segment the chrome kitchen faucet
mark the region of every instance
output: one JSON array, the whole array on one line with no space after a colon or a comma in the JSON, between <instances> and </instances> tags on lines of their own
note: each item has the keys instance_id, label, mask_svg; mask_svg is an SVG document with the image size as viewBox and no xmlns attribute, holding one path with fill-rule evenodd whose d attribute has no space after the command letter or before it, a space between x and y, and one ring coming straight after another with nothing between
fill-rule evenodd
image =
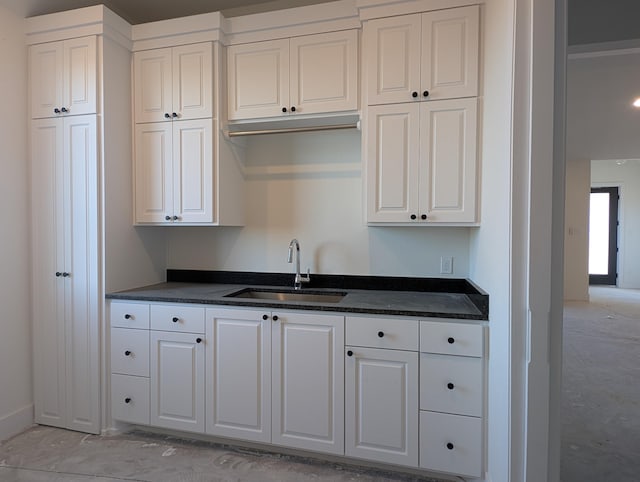
<instances>
[{"instance_id":1,"label":"chrome kitchen faucet","mask_svg":"<svg viewBox=\"0 0 640 482\"><path fill-rule=\"evenodd\" d=\"M294 289L297 290L301 289L303 283L310 283L310 270L308 267L306 275L301 275L300 270L300 246L298 240L294 238L291 241L289 245L287 262L292 264L293 256L293 252L294 246L296 251L296 271L294 283Z\"/></svg>"}]
</instances>

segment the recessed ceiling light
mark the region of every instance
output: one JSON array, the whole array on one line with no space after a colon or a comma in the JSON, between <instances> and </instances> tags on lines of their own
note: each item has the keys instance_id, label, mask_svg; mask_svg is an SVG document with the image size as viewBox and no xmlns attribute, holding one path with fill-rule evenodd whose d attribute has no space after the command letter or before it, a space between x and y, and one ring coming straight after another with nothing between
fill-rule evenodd
<instances>
[{"instance_id":1,"label":"recessed ceiling light","mask_svg":"<svg viewBox=\"0 0 640 482\"><path fill-rule=\"evenodd\" d=\"M633 106L637 108L640 108L640 97L638 98L636 98L633 103Z\"/></svg>"}]
</instances>

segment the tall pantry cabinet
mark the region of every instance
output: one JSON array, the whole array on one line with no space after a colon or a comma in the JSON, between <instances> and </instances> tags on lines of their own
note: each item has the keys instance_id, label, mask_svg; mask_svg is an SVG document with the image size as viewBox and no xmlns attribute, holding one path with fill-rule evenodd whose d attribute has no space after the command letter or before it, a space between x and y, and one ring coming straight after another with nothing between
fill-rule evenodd
<instances>
[{"instance_id":1,"label":"tall pantry cabinet","mask_svg":"<svg viewBox=\"0 0 640 482\"><path fill-rule=\"evenodd\" d=\"M29 45L31 194L32 218L32 313L33 325L35 422L90 433L99 433L102 427L101 356L105 283L104 252L119 234L105 235L106 214L103 199L118 186L108 187L105 182L106 172L124 160L130 172L131 146L131 126L126 105L130 105L130 79L124 75L105 76L101 64L108 62L117 70L120 66L130 72L130 51L123 43L127 26L106 8L99 6L27 19L27 41ZM112 125L114 115L119 115L120 128L105 130L105 123ZM130 214L125 221L130 227Z\"/></svg>"}]
</instances>

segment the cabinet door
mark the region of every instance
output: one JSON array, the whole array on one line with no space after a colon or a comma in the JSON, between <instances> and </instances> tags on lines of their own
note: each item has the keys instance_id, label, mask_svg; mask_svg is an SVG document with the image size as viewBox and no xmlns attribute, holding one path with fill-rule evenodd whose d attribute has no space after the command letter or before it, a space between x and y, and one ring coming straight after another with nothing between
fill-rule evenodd
<instances>
[{"instance_id":1,"label":"cabinet door","mask_svg":"<svg viewBox=\"0 0 640 482\"><path fill-rule=\"evenodd\" d=\"M96 143L96 116L90 115L35 121L32 130L33 254L34 324L34 387L35 417L37 422L92 433L99 432L99 343L98 256L96 243L98 211Z\"/></svg>"},{"instance_id":2,"label":"cabinet door","mask_svg":"<svg viewBox=\"0 0 640 482\"><path fill-rule=\"evenodd\" d=\"M60 111L64 108L72 115L92 114L97 112L97 66L96 59L97 53L95 36L90 36L64 41L54 42L35 45L30 47L30 89L32 118L43 118L63 115Z\"/></svg>"},{"instance_id":3,"label":"cabinet door","mask_svg":"<svg viewBox=\"0 0 640 482\"><path fill-rule=\"evenodd\" d=\"M209 223L213 221L213 136L211 119L201 119L203 120L179 121L173 123L173 215L178 218L174 221L186 223Z\"/></svg>"},{"instance_id":4,"label":"cabinet door","mask_svg":"<svg viewBox=\"0 0 640 482\"><path fill-rule=\"evenodd\" d=\"M156 426L194 432L204 432L204 404L205 360L204 335L186 333L151 331L151 365L150 369L151 403L150 424Z\"/></svg>"},{"instance_id":5,"label":"cabinet door","mask_svg":"<svg viewBox=\"0 0 640 482\"><path fill-rule=\"evenodd\" d=\"M418 467L418 352L352 347L347 347L345 386L346 425L345 434L346 442L345 455L381 462Z\"/></svg>"},{"instance_id":6,"label":"cabinet door","mask_svg":"<svg viewBox=\"0 0 640 482\"><path fill-rule=\"evenodd\" d=\"M289 46L289 39L230 46L227 50L228 66L228 116L230 120L271 117L283 115L283 109L289 109Z\"/></svg>"},{"instance_id":7,"label":"cabinet door","mask_svg":"<svg viewBox=\"0 0 640 482\"><path fill-rule=\"evenodd\" d=\"M420 119L419 104L404 104L376 106L368 108L365 146L366 152L365 157L367 164L367 222L412 222L412 216L418 218L418 175Z\"/></svg>"},{"instance_id":8,"label":"cabinet door","mask_svg":"<svg viewBox=\"0 0 640 482\"><path fill-rule=\"evenodd\" d=\"M35 421L41 424L62 427L66 426L65 351L65 300L63 279L55 274L64 272L64 196L65 174L63 160L63 119L43 119L32 122L31 136L32 248L32 285L33 289L34 389Z\"/></svg>"},{"instance_id":9,"label":"cabinet door","mask_svg":"<svg viewBox=\"0 0 640 482\"><path fill-rule=\"evenodd\" d=\"M421 98L420 85L420 57L421 19L420 15L407 15L402 16L371 20L364 25L365 64L367 101L368 105L405 102ZM416 97L412 96L415 91Z\"/></svg>"},{"instance_id":10,"label":"cabinet door","mask_svg":"<svg viewBox=\"0 0 640 482\"><path fill-rule=\"evenodd\" d=\"M339 316L291 313L273 313L272 410L272 443L333 454L344 454L344 318Z\"/></svg>"},{"instance_id":11,"label":"cabinet door","mask_svg":"<svg viewBox=\"0 0 640 482\"><path fill-rule=\"evenodd\" d=\"M135 217L136 223L169 223L173 214L172 129L172 123L165 123L140 124L135 126Z\"/></svg>"},{"instance_id":12,"label":"cabinet door","mask_svg":"<svg viewBox=\"0 0 640 482\"><path fill-rule=\"evenodd\" d=\"M100 429L100 342L99 317L101 302L99 295L99 244L96 239L99 232L97 138L96 115L64 117L64 158L67 165L69 193L65 196L68 204L65 210L65 269L68 275L62 278L65 285L65 324L66 380L68 428L85 432L98 433Z\"/></svg>"},{"instance_id":13,"label":"cabinet door","mask_svg":"<svg viewBox=\"0 0 640 482\"><path fill-rule=\"evenodd\" d=\"M207 376L206 387L206 429L209 434L262 442L271 442L271 318L262 311L226 309L207 309L206 322L207 344L206 355Z\"/></svg>"},{"instance_id":14,"label":"cabinet door","mask_svg":"<svg viewBox=\"0 0 640 482\"><path fill-rule=\"evenodd\" d=\"M420 213L427 213L427 222L477 222L476 209L476 134L477 114L476 110L477 100L473 98L440 101L421 104L420 193Z\"/></svg>"},{"instance_id":15,"label":"cabinet door","mask_svg":"<svg viewBox=\"0 0 640 482\"><path fill-rule=\"evenodd\" d=\"M63 84L64 80L63 69L63 57L64 53L63 42L52 42L34 45L29 48L30 62L30 86L31 114L32 118L43 118L57 116L53 109L60 109L63 102Z\"/></svg>"},{"instance_id":16,"label":"cabinet door","mask_svg":"<svg viewBox=\"0 0 640 482\"><path fill-rule=\"evenodd\" d=\"M212 73L213 57L212 44L208 42L203 43L174 47L172 51L173 83L172 112L176 113L179 119L192 119L212 117L213 77Z\"/></svg>"},{"instance_id":17,"label":"cabinet door","mask_svg":"<svg viewBox=\"0 0 640 482\"><path fill-rule=\"evenodd\" d=\"M443 10L422 14L422 35L421 90L429 92L428 98L435 100L441 99L477 96L479 39L479 5Z\"/></svg>"},{"instance_id":18,"label":"cabinet door","mask_svg":"<svg viewBox=\"0 0 640 482\"><path fill-rule=\"evenodd\" d=\"M141 123L167 121L166 114L170 118L173 111L172 104L172 49L164 48L138 52L134 53L134 85L135 123Z\"/></svg>"},{"instance_id":19,"label":"cabinet door","mask_svg":"<svg viewBox=\"0 0 640 482\"><path fill-rule=\"evenodd\" d=\"M291 66L290 77L290 104L296 108L296 113L305 114L358 110L358 52L357 45L358 39L356 30L323 34L298 37L290 39Z\"/></svg>"},{"instance_id":20,"label":"cabinet door","mask_svg":"<svg viewBox=\"0 0 640 482\"><path fill-rule=\"evenodd\" d=\"M97 112L97 64L96 59L97 55L96 36L91 36L64 41L64 63L63 70L64 74L62 106L68 110L69 114L76 115L92 114Z\"/></svg>"}]
</instances>

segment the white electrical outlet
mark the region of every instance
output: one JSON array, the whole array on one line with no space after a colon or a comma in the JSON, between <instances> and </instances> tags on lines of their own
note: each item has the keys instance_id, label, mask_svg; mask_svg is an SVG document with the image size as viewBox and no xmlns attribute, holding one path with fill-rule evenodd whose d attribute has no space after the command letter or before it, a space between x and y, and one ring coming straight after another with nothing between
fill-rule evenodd
<instances>
[{"instance_id":1,"label":"white electrical outlet","mask_svg":"<svg viewBox=\"0 0 640 482\"><path fill-rule=\"evenodd\" d=\"M447 256L449 257L441 257L441 261L440 272L442 274L452 274L453 272L453 257Z\"/></svg>"}]
</instances>

